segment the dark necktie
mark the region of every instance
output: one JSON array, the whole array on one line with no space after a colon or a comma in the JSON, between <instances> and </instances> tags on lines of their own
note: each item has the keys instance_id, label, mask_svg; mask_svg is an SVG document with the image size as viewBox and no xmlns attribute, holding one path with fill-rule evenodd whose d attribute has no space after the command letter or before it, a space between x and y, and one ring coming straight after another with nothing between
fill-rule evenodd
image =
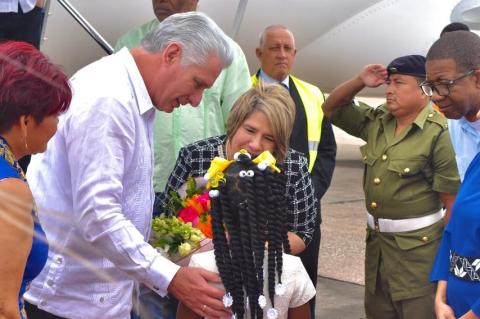
<instances>
[{"instance_id":1,"label":"dark necktie","mask_svg":"<svg viewBox=\"0 0 480 319\"><path fill-rule=\"evenodd\" d=\"M289 91L289 87L284 83L283 82L279 82L278 84L285 88L288 92Z\"/></svg>"}]
</instances>

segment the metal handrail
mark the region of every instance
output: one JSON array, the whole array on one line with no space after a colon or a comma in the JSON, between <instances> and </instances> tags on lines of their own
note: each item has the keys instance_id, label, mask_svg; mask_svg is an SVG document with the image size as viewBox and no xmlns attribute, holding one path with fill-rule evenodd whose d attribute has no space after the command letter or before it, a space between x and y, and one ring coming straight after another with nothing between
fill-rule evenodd
<instances>
[{"instance_id":1,"label":"metal handrail","mask_svg":"<svg viewBox=\"0 0 480 319\"><path fill-rule=\"evenodd\" d=\"M78 12L68 0L57 0L73 18L77 21L94 40L104 49L107 54L112 54L114 50L112 46L104 39L86 19Z\"/></svg>"},{"instance_id":2,"label":"metal handrail","mask_svg":"<svg viewBox=\"0 0 480 319\"><path fill-rule=\"evenodd\" d=\"M230 35L232 39L236 40L239 30L243 20L248 0L240 0L237 7L235 16L234 21L232 27L231 35Z\"/></svg>"}]
</instances>

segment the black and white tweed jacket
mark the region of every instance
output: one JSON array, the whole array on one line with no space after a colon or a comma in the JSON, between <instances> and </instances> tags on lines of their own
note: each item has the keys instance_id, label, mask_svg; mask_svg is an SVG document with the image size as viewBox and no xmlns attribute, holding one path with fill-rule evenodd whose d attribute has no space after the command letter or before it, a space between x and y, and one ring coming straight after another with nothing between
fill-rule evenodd
<instances>
[{"instance_id":1,"label":"black and white tweed jacket","mask_svg":"<svg viewBox=\"0 0 480 319\"><path fill-rule=\"evenodd\" d=\"M289 213L287 219L289 230L295 233L302 238L306 245L309 243L312 237L318 217L318 204L314 194L314 190L308 169L307 159L303 154L294 150L290 149L283 164L283 169L287 177L287 188L286 192L288 208ZM169 178L165 189L163 193L157 193L154 212L157 214L164 212L166 204L169 199L169 194L172 190L176 191L184 184L189 176L196 177L200 177L204 175L209 168L211 160L216 156L223 156L223 147L226 141L226 135L209 138L195 142L180 149L179 155L175 166Z\"/></svg>"}]
</instances>

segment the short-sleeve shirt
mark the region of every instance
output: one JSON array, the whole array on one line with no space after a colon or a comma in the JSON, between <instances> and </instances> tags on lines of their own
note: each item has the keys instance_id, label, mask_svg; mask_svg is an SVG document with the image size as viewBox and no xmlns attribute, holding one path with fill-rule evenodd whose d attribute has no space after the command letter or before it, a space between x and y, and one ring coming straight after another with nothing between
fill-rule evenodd
<instances>
[{"instance_id":1,"label":"short-sleeve shirt","mask_svg":"<svg viewBox=\"0 0 480 319\"><path fill-rule=\"evenodd\" d=\"M469 280L478 277L475 272L475 262L470 263L466 262L456 262L452 257L452 252L460 256L478 260L480 259L480 190L478 186L480 177L480 153L478 153L471 163L465 175L465 178L459 191L455 202L452 208L452 216L445 230L440 247L432 270L430 279L433 281L443 280L447 281L447 288L446 293L448 305L452 308L455 313L455 318L459 318L471 309L477 316L480 315L480 282ZM462 263L465 267L459 267L458 263Z\"/></svg>"},{"instance_id":2,"label":"short-sleeve shirt","mask_svg":"<svg viewBox=\"0 0 480 319\"><path fill-rule=\"evenodd\" d=\"M403 219L425 216L438 211L442 205L438 193L456 193L459 185L459 178L453 150L447 128L446 120L428 105L423 108L414 121L395 137L396 119L383 105L375 109L365 104L357 106L353 103L338 110L333 114L332 123L350 134L360 138L367 142L361 149L363 161L365 165L363 184L367 211L376 218ZM379 268L382 263L389 288L389 293L394 301L409 299L434 294L436 286L429 282L428 278L443 230L443 220L430 226L408 232L388 233L376 232L368 227L366 240L365 281L366 291L373 295L376 291Z\"/></svg>"},{"instance_id":3,"label":"short-sleeve shirt","mask_svg":"<svg viewBox=\"0 0 480 319\"><path fill-rule=\"evenodd\" d=\"M333 114L332 123L352 135L360 138L368 142L360 148L365 166L363 185L365 193L366 207L369 213L378 218L400 219L424 216L438 211L442 206L438 193L456 193L460 183L453 148L448 134L447 121L427 104L414 121L398 135L395 136L396 121L394 116L389 113L385 105L380 106L376 109L364 104L356 105L352 103L339 109Z\"/></svg>"},{"instance_id":4,"label":"short-sleeve shirt","mask_svg":"<svg viewBox=\"0 0 480 319\"><path fill-rule=\"evenodd\" d=\"M285 286L286 290L282 296L274 296L275 309L279 312L278 319L288 319L288 308L296 308L306 303L315 296L316 291L299 257L294 256L287 254L283 254L282 284ZM189 266L194 267L200 267L213 272L217 273L219 272L215 261L214 250L209 251L192 255ZM267 318L267 310L271 308L271 302L267 297L267 303L264 309L264 318ZM268 297L268 280L265 280L264 295ZM266 272L268 268L266 264L264 266L264 278L269 278ZM245 318L250 318L250 313L246 311Z\"/></svg>"}]
</instances>

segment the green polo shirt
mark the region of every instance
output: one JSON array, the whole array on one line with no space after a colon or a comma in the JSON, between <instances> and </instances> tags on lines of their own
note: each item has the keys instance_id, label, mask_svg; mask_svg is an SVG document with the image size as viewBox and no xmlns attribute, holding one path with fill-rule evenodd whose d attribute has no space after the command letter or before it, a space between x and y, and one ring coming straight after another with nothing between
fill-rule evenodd
<instances>
[{"instance_id":1,"label":"green polo shirt","mask_svg":"<svg viewBox=\"0 0 480 319\"><path fill-rule=\"evenodd\" d=\"M424 216L438 211L442 205L439 198L438 193L456 193L460 183L453 149L448 132L446 119L436 112L428 105L421 111L413 123L397 136L395 136L396 120L387 110L385 104L375 109L365 104L356 105L352 104L339 109L333 114L332 123L352 135L360 138L367 142L361 149L362 157L365 167L365 171L363 183L367 210L374 216L379 218L400 219Z\"/></svg>"}]
</instances>

